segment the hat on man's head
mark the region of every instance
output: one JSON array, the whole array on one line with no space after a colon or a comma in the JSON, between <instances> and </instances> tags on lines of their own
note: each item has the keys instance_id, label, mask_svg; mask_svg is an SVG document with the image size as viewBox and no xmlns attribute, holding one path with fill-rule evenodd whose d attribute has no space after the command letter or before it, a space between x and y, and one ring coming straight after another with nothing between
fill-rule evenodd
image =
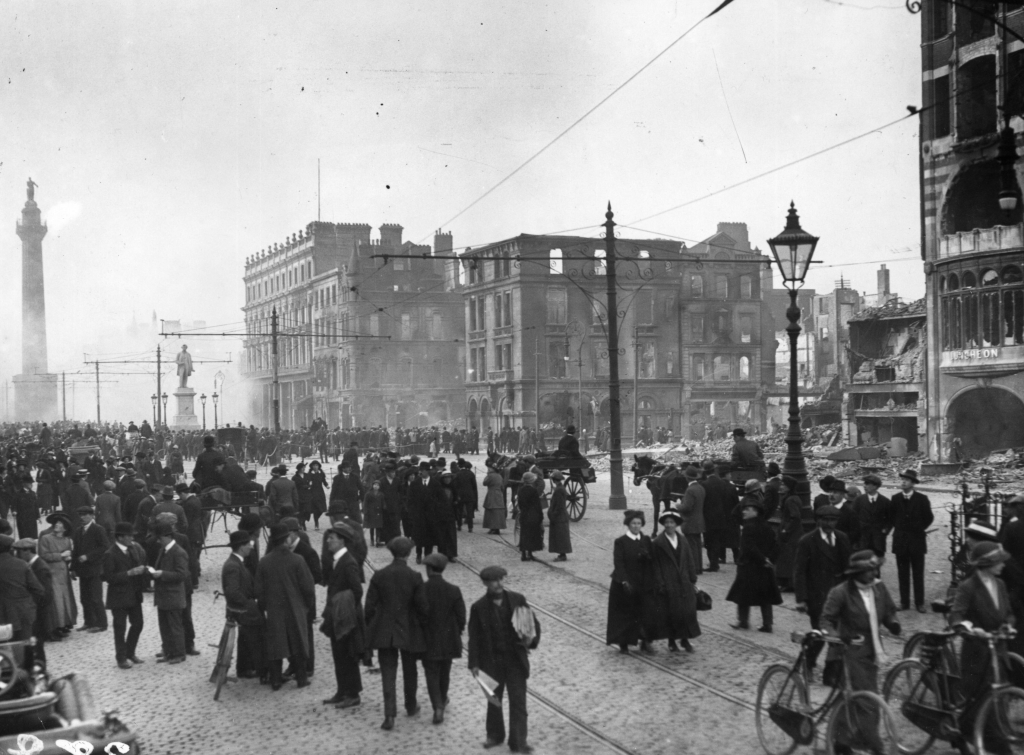
<instances>
[{"instance_id":1,"label":"hat on man's head","mask_svg":"<svg viewBox=\"0 0 1024 755\"><path fill-rule=\"evenodd\" d=\"M983 541L998 542L998 534L995 528L985 522L973 521L964 530L965 535L979 541Z\"/></svg>"},{"instance_id":2,"label":"hat on man's head","mask_svg":"<svg viewBox=\"0 0 1024 755\"><path fill-rule=\"evenodd\" d=\"M552 470L549 474L549 479L556 481L564 481L564 474L559 470Z\"/></svg>"},{"instance_id":3,"label":"hat on man's head","mask_svg":"<svg viewBox=\"0 0 1024 755\"><path fill-rule=\"evenodd\" d=\"M1011 558L1010 554L1003 550L998 542L979 542L971 549L968 560L969 564L977 568L987 568L993 566L998 563L1004 562Z\"/></svg>"},{"instance_id":4,"label":"hat on man's head","mask_svg":"<svg viewBox=\"0 0 1024 755\"><path fill-rule=\"evenodd\" d=\"M876 556L872 550L862 550L851 554L848 567L844 573L847 576L853 576L864 572L878 570L881 566L884 560Z\"/></svg>"},{"instance_id":5,"label":"hat on man's head","mask_svg":"<svg viewBox=\"0 0 1024 755\"><path fill-rule=\"evenodd\" d=\"M237 530L230 533L229 538L230 546L233 551L244 545L251 542L251 535L247 531L241 530Z\"/></svg>"},{"instance_id":6,"label":"hat on man's head","mask_svg":"<svg viewBox=\"0 0 1024 755\"><path fill-rule=\"evenodd\" d=\"M689 466L685 469L684 474L687 479L695 480L700 477L700 470L693 466Z\"/></svg>"},{"instance_id":7,"label":"hat on man's head","mask_svg":"<svg viewBox=\"0 0 1024 755\"><path fill-rule=\"evenodd\" d=\"M758 479L754 478L748 478L744 484L744 492L747 493L757 490L761 490L761 483ZM786 478L783 478L784 483Z\"/></svg>"},{"instance_id":8,"label":"hat on man's head","mask_svg":"<svg viewBox=\"0 0 1024 755\"><path fill-rule=\"evenodd\" d=\"M173 499L175 492L173 487L168 485L169 486L162 486L160 492L163 498L167 500Z\"/></svg>"},{"instance_id":9,"label":"hat on man's head","mask_svg":"<svg viewBox=\"0 0 1024 755\"><path fill-rule=\"evenodd\" d=\"M846 483L842 480L835 479L832 483L830 487L829 492L846 493Z\"/></svg>"},{"instance_id":10,"label":"hat on man's head","mask_svg":"<svg viewBox=\"0 0 1024 755\"><path fill-rule=\"evenodd\" d=\"M0 534L0 552L6 552L11 550L15 542L15 538L9 535L5 534Z\"/></svg>"},{"instance_id":11,"label":"hat on man's head","mask_svg":"<svg viewBox=\"0 0 1024 755\"><path fill-rule=\"evenodd\" d=\"M419 470L424 471L430 471L432 468L430 461L421 461L418 466Z\"/></svg>"},{"instance_id":12,"label":"hat on man's head","mask_svg":"<svg viewBox=\"0 0 1024 755\"><path fill-rule=\"evenodd\" d=\"M537 460L535 456L531 454L530 454L523 457L524 461L530 464L535 464Z\"/></svg>"},{"instance_id":13,"label":"hat on man's head","mask_svg":"<svg viewBox=\"0 0 1024 755\"><path fill-rule=\"evenodd\" d=\"M733 437L734 436L744 436L747 434L745 430L741 428L735 428L732 432Z\"/></svg>"},{"instance_id":14,"label":"hat on man's head","mask_svg":"<svg viewBox=\"0 0 1024 755\"><path fill-rule=\"evenodd\" d=\"M504 579L508 574L507 570L500 566L492 565L486 567L480 571L480 577L483 582L495 581Z\"/></svg>"},{"instance_id":15,"label":"hat on man's head","mask_svg":"<svg viewBox=\"0 0 1024 755\"><path fill-rule=\"evenodd\" d=\"M30 538L21 538L14 542L12 547L16 550L26 550L35 552L37 547L37 540Z\"/></svg>"},{"instance_id":16,"label":"hat on man's head","mask_svg":"<svg viewBox=\"0 0 1024 755\"><path fill-rule=\"evenodd\" d=\"M251 533L258 531L262 528L262 520L259 514L255 512L249 512L242 515L239 520L238 527L240 530L244 530Z\"/></svg>"},{"instance_id":17,"label":"hat on man's head","mask_svg":"<svg viewBox=\"0 0 1024 755\"><path fill-rule=\"evenodd\" d=\"M876 474L869 474L864 477L862 481L865 485L870 484L878 487L882 487L882 481L880 477Z\"/></svg>"},{"instance_id":18,"label":"hat on man's head","mask_svg":"<svg viewBox=\"0 0 1024 755\"><path fill-rule=\"evenodd\" d=\"M829 492L832 484L836 478L831 475L826 475L819 480L819 485L822 491Z\"/></svg>"},{"instance_id":19,"label":"hat on man's head","mask_svg":"<svg viewBox=\"0 0 1024 755\"><path fill-rule=\"evenodd\" d=\"M575 434L576 430L575 426L570 424L566 429L566 433L569 434Z\"/></svg>"},{"instance_id":20,"label":"hat on man's head","mask_svg":"<svg viewBox=\"0 0 1024 755\"><path fill-rule=\"evenodd\" d=\"M203 443L204 447L210 447L214 446L216 442L215 438L211 435L206 435L203 439Z\"/></svg>"},{"instance_id":21,"label":"hat on man's head","mask_svg":"<svg viewBox=\"0 0 1024 755\"><path fill-rule=\"evenodd\" d=\"M407 558L414 546L413 541L406 537L398 536L390 540L387 544L388 550L397 558Z\"/></svg>"},{"instance_id":22,"label":"hat on man's head","mask_svg":"<svg viewBox=\"0 0 1024 755\"><path fill-rule=\"evenodd\" d=\"M917 471L913 469L907 469L902 472L899 475L900 478L909 479L915 484L919 484L919 479Z\"/></svg>"},{"instance_id":23,"label":"hat on man's head","mask_svg":"<svg viewBox=\"0 0 1024 755\"><path fill-rule=\"evenodd\" d=\"M773 461L768 463L767 468L767 474L769 477L773 477L781 475L781 470L778 463Z\"/></svg>"},{"instance_id":24,"label":"hat on man's head","mask_svg":"<svg viewBox=\"0 0 1024 755\"><path fill-rule=\"evenodd\" d=\"M531 484L537 480L537 475L531 472L525 472L522 477L522 482L525 484Z\"/></svg>"},{"instance_id":25,"label":"hat on man's head","mask_svg":"<svg viewBox=\"0 0 1024 755\"><path fill-rule=\"evenodd\" d=\"M116 489L116 483L112 480L104 480L103 487L107 490L112 490Z\"/></svg>"},{"instance_id":26,"label":"hat on man's head","mask_svg":"<svg viewBox=\"0 0 1024 755\"><path fill-rule=\"evenodd\" d=\"M76 513L80 515L94 515L95 511L93 507L88 505L84 505L76 508Z\"/></svg>"},{"instance_id":27,"label":"hat on man's head","mask_svg":"<svg viewBox=\"0 0 1024 755\"><path fill-rule=\"evenodd\" d=\"M297 532L301 530L300 524L298 519L294 517L288 516L280 519L279 523L287 528L289 532Z\"/></svg>"},{"instance_id":28,"label":"hat on man's head","mask_svg":"<svg viewBox=\"0 0 1024 755\"><path fill-rule=\"evenodd\" d=\"M154 534L158 537L170 537L174 535L174 525L167 522L159 521L154 528Z\"/></svg>"},{"instance_id":29,"label":"hat on man's head","mask_svg":"<svg viewBox=\"0 0 1024 755\"><path fill-rule=\"evenodd\" d=\"M358 539L358 533L350 526L344 522L339 521L334 523L331 527L326 530L325 535L332 533L341 538L353 542Z\"/></svg>"},{"instance_id":30,"label":"hat on man's head","mask_svg":"<svg viewBox=\"0 0 1024 755\"><path fill-rule=\"evenodd\" d=\"M838 520L841 516L839 511L835 506L829 505L821 506L814 512L817 519L827 519Z\"/></svg>"},{"instance_id":31,"label":"hat on man's head","mask_svg":"<svg viewBox=\"0 0 1024 755\"><path fill-rule=\"evenodd\" d=\"M132 524L128 522L119 522L115 524L114 536L117 537L129 535L133 535L134 532Z\"/></svg>"},{"instance_id":32,"label":"hat on man's head","mask_svg":"<svg viewBox=\"0 0 1024 755\"><path fill-rule=\"evenodd\" d=\"M434 552L423 558L422 563L425 565L438 572L443 572L448 563L448 559L443 554Z\"/></svg>"},{"instance_id":33,"label":"hat on man's head","mask_svg":"<svg viewBox=\"0 0 1024 755\"><path fill-rule=\"evenodd\" d=\"M279 522L270 527L268 539L268 548L273 548L284 544L290 535L290 531L286 525Z\"/></svg>"},{"instance_id":34,"label":"hat on man's head","mask_svg":"<svg viewBox=\"0 0 1024 755\"><path fill-rule=\"evenodd\" d=\"M677 525L681 525L683 521L681 514L673 509L668 509L659 517L658 522L663 525L664 525L667 519L673 520Z\"/></svg>"},{"instance_id":35,"label":"hat on man's head","mask_svg":"<svg viewBox=\"0 0 1024 755\"><path fill-rule=\"evenodd\" d=\"M133 484L136 489L146 489L147 485L146 481L143 479L136 479Z\"/></svg>"},{"instance_id":36,"label":"hat on man's head","mask_svg":"<svg viewBox=\"0 0 1024 755\"><path fill-rule=\"evenodd\" d=\"M327 512L330 518L340 517L345 515L347 510L344 502L336 500L336 501L330 503Z\"/></svg>"}]
</instances>

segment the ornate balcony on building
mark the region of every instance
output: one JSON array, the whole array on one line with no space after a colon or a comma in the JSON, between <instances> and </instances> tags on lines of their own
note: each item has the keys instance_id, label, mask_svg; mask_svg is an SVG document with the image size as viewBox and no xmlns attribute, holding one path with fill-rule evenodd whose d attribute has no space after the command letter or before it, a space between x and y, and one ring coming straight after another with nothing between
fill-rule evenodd
<instances>
[{"instance_id":1,"label":"ornate balcony on building","mask_svg":"<svg viewBox=\"0 0 1024 755\"><path fill-rule=\"evenodd\" d=\"M1007 251L1024 247L1024 223L1006 226L997 225L991 228L979 229L945 235L940 238L939 245L939 260L971 254L996 251Z\"/></svg>"}]
</instances>

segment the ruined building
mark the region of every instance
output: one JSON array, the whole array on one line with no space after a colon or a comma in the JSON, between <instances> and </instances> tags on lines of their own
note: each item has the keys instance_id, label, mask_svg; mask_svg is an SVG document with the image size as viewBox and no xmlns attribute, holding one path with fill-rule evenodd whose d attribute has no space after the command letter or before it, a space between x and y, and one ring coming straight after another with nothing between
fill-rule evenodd
<instances>
[{"instance_id":1,"label":"ruined building","mask_svg":"<svg viewBox=\"0 0 1024 755\"><path fill-rule=\"evenodd\" d=\"M1017 159L1022 143L1024 103L1024 44L992 23L991 14L996 14L1019 35L1024 34L1024 10L1019 6L982 5L955 7L944 1L925 0L922 15L922 68L923 110L920 129L922 205L921 212L927 315L928 370L927 445L931 459L951 462L960 453L976 457L995 449L1024 446L1024 215L1020 193L1021 162Z\"/></svg>"},{"instance_id":2,"label":"ruined building","mask_svg":"<svg viewBox=\"0 0 1024 755\"><path fill-rule=\"evenodd\" d=\"M272 427L272 358L271 315L275 308L279 318L278 361L282 428L293 429L308 425L319 416L331 426L421 426L451 419L461 413L461 299L453 263L431 258L431 248L402 241L402 226L382 224L379 240L370 240L370 225L312 222L305 229L247 259L245 271L247 332L241 373L251 384L249 413L252 423ZM435 251L451 253L451 234L436 235ZM426 255L422 259L382 258L387 255Z\"/></svg>"},{"instance_id":3,"label":"ruined building","mask_svg":"<svg viewBox=\"0 0 1024 755\"><path fill-rule=\"evenodd\" d=\"M926 414L926 309L924 299L905 305L892 298L886 305L864 310L849 319L849 350L851 380L844 386L842 408L845 438L848 445L874 445L890 443L894 437L906 440L906 451L916 451L923 440Z\"/></svg>"}]
</instances>

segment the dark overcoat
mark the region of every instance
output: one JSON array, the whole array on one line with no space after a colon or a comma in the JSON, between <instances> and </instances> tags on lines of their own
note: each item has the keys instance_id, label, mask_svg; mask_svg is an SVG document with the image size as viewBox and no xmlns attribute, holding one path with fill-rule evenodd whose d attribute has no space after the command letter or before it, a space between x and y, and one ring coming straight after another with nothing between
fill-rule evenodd
<instances>
[{"instance_id":1,"label":"dark overcoat","mask_svg":"<svg viewBox=\"0 0 1024 755\"><path fill-rule=\"evenodd\" d=\"M853 689L877 692L878 660L871 636L870 618L859 588L854 579L847 579L830 590L822 615L823 626L830 628L846 641L859 637L864 639L862 644L829 647L828 660L838 659L843 654L847 673ZM878 623L898 635L901 631L895 605L885 585L879 581L871 587Z\"/></svg>"},{"instance_id":2,"label":"dark overcoat","mask_svg":"<svg viewBox=\"0 0 1024 755\"><path fill-rule=\"evenodd\" d=\"M330 568L324 576L327 587L327 595L322 616L324 620L326 634L333 638L333 625L332 602L334 596L346 590L351 591L356 613L355 626L350 634L344 635L348 639L347 650L354 657L361 656L365 647L365 621L362 603L363 593L362 572L351 552L346 552L335 562L332 554Z\"/></svg>"},{"instance_id":3,"label":"dark overcoat","mask_svg":"<svg viewBox=\"0 0 1024 755\"><path fill-rule=\"evenodd\" d=\"M796 552L800 541L805 534L802 523L803 515L803 506L802 499L796 495L789 495L784 500L779 508L780 518L780 526L778 534L779 549L776 564L777 578L788 581L792 580L796 558Z\"/></svg>"},{"instance_id":4,"label":"dark overcoat","mask_svg":"<svg viewBox=\"0 0 1024 755\"><path fill-rule=\"evenodd\" d=\"M309 658L309 641L308 617L315 611L315 590L312 575L303 558L293 553L285 544L272 549L260 560L256 574L256 590L258 602L266 617L265 634L267 659L273 661L298 656Z\"/></svg>"},{"instance_id":5,"label":"dark overcoat","mask_svg":"<svg viewBox=\"0 0 1024 755\"><path fill-rule=\"evenodd\" d=\"M793 584L796 601L806 603L809 614L815 622L821 614L830 590L843 579L843 573L847 567L851 550L848 538L838 530L834 532L834 546L830 546L823 540L820 529L816 529L802 537L797 548L793 577Z\"/></svg>"},{"instance_id":6,"label":"dark overcoat","mask_svg":"<svg viewBox=\"0 0 1024 755\"><path fill-rule=\"evenodd\" d=\"M223 563L221 576L222 588L226 601L226 608L242 612L234 615L236 620L241 626L262 626L264 622L263 614L260 610L258 603L254 577L240 558L233 554Z\"/></svg>"},{"instance_id":7,"label":"dark overcoat","mask_svg":"<svg viewBox=\"0 0 1024 755\"><path fill-rule=\"evenodd\" d=\"M379 529L384 527L384 516L383 512L384 504L384 496L382 492L371 490L366 495L363 501L363 508L364 512L363 525L366 528L372 528Z\"/></svg>"},{"instance_id":8,"label":"dark overcoat","mask_svg":"<svg viewBox=\"0 0 1024 755\"><path fill-rule=\"evenodd\" d=\"M432 574L427 579L425 588L428 605L428 612L425 624L426 644L426 652L424 657L428 660L448 660L461 657L463 649L462 634L466 627L467 615L465 603L461 591L457 586L445 581L441 574Z\"/></svg>"},{"instance_id":9,"label":"dark overcoat","mask_svg":"<svg viewBox=\"0 0 1024 755\"><path fill-rule=\"evenodd\" d=\"M80 577L87 577L100 576L102 572L104 555L111 544L103 527L94 521L88 528L80 527L75 531L72 539L74 546L71 568ZM85 561L80 560L80 556L85 556Z\"/></svg>"},{"instance_id":10,"label":"dark overcoat","mask_svg":"<svg viewBox=\"0 0 1024 755\"><path fill-rule=\"evenodd\" d=\"M895 494L892 499L892 511L893 537L892 550L895 555L922 555L927 553L927 541L926 530L933 523L934 519L929 498L915 490L908 498L902 491Z\"/></svg>"},{"instance_id":11,"label":"dark overcoat","mask_svg":"<svg viewBox=\"0 0 1024 755\"><path fill-rule=\"evenodd\" d=\"M653 577L656 600L656 625L652 628L650 639L683 639L696 637L701 634L696 611L696 585L697 577L694 558L683 532L678 533L677 546L674 550L663 531L653 542Z\"/></svg>"},{"instance_id":12,"label":"dark overcoat","mask_svg":"<svg viewBox=\"0 0 1024 755\"><path fill-rule=\"evenodd\" d=\"M854 506L858 516L860 531L860 537L856 548L872 550L876 555L881 556L885 555L887 537L892 528L892 504L890 499L880 494L876 496L873 504L867 494L863 494L855 499Z\"/></svg>"},{"instance_id":13,"label":"dark overcoat","mask_svg":"<svg viewBox=\"0 0 1024 755\"><path fill-rule=\"evenodd\" d=\"M647 535L641 534L637 541L625 534L614 541L613 552L614 569L611 575L606 633L606 644L636 644L646 632L646 627L654 623L655 600L653 574L653 543Z\"/></svg>"},{"instance_id":14,"label":"dark overcoat","mask_svg":"<svg viewBox=\"0 0 1024 755\"><path fill-rule=\"evenodd\" d=\"M48 564L36 555L29 565L33 573L44 589L44 594L36 597L36 617L33 628L33 635L41 641L45 640L57 627L56 607L54 601L53 574Z\"/></svg>"},{"instance_id":15,"label":"dark overcoat","mask_svg":"<svg viewBox=\"0 0 1024 755\"><path fill-rule=\"evenodd\" d=\"M163 610L183 609L187 607L187 591L191 586L191 581L189 567L189 554L176 540L173 546L167 550L160 545L154 568L162 572L160 576L154 580L154 601L157 608Z\"/></svg>"},{"instance_id":16,"label":"dark overcoat","mask_svg":"<svg viewBox=\"0 0 1024 755\"><path fill-rule=\"evenodd\" d=\"M567 494L565 488L561 485L557 485L552 493L548 510L549 528L549 537L548 553L567 554L572 552L572 548L570 532L570 518L567 506Z\"/></svg>"},{"instance_id":17,"label":"dark overcoat","mask_svg":"<svg viewBox=\"0 0 1024 755\"><path fill-rule=\"evenodd\" d=\"M423 625L428 613L427 596L423 579L420 573L410 568L404 560L397 559L377 572L371 578L367 592L365 610L367 629L367 646L374 649L394 648L420 653L426 651L426 641Z\"/></svg>"},{"instance_id":18,"label":"dark overcoat","mask_svg":"<svg viewBox=\"0 0 1024 755\"><path fill-rule=\"evenodd\" d=\"M505 681L507 664L514 663L520 667L524 678L529 678L530 668L528 650L538 647L541 634L540 624L534 613L535 636L528 649L519 638L511 621L516 608L529 605L524 596L505 589L501 608L495 608L490 595L486 594L471 606L469 622L468 665L470 669L479 668L499 683ZM505 653L499 652L503 646Z\"/></svg>"},{"instance_id":19,"label":"dark overcoat","mask_svg":"<svg viewBox=\"0 0 1024 755\"><path fill-rule=\"evenodd\" d=\"M428 486L419 476L418 477L409 484L407 493L405 522L406 526L406 536L411 538L418 547L431 547L435 545L433 533L433 528L430 523L431 497Z\"/></svg>"},{"instance_id":20,"label":"dark overcoat","mask_svg":"<svg viewBox=\"0 0 1024 755\"><path fill-rule=\"evenodd\" d=\"M0 554L0 624L12 624L16 639L27 639L31 634L37 611L37 602L44 597L45 590L35 575L28 563L18 558L9 551Z\"/></svg>"},{"instance_id":21,"label":"dark overcoat","mask_svg":"<svg viewBox=\"0 0 1024 755\"><path fill-rule=\"evenodd\" d=\"M781 605L783 601L779 590L773 565L778 548L774 533L769 525L759 516L744 523L741 533L739 557L735 579L726 597L728 601L747 606L774 605Z\"/></svg>"},{"instance_id":22,"label":"dark overcoat","mask_svg":"<svg viewBox=\"0 0 1024 755\"><path fill-rule=\"evenodd\" d=\"M128 547L128 553L123 553L117 543L111 546L104 555L102 567L104 580L108 585L105 605L106 609L129 609L143 604L143 593L148 580L147 573L131 576L126 573L133 568L146 565L146 555L141 545L133 541Z\"/></svg>"},{"instance_id":23,"label":"dark overcoat","mask_svg":"<svg viewBox=\"0 0 1024 755\"><path fill-rule=\"evenodd\" d=\"M520 531L519 550L529 552L544 550L543 510L539 494L533 486L527 485L521 485L517 497Z\"/></svg>"},{"instance_id":24,"label":"dark overcoat","mask_svg":"<svg viewBox=\"0 0 1024 755\"><path fill-rule=\"evenodd\" d=\"M989 632L995 631L1005 624L1013 624L1013 617L1009 595L1001 579L995 579L999 601L998 607L993 601L991 595L976 572L959 584L949 616L951 626L968 620L973 626ZM993 680L988 645L986 640L965 635L961 652L961 690L966 695L973 695Z\"/></svg>"}]
</instances>

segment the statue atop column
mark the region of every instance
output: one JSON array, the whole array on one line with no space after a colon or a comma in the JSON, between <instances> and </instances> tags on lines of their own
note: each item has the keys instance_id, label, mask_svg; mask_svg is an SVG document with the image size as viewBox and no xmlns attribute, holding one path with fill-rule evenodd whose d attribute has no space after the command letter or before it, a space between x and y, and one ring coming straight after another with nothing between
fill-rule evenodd
<instances>
[{"instance_id":1,"label":"statue atop column","mask_svg":"<svg viewBox=\"0 0 1024 755\"><path fill-rule=\"evenodd\" d=\"M193 372L193 364L191 356L187 350L187 345L183 345L181 350L176 357L177 371L179 378L179 387L183 388L187 387L187 379Z\"/></svg>"},{"instance_id":2,"label":"statue atop column","mask_svg":"<svg viewBox=\"0 0 1024 755\"><path fill-rule=\"evenodd\" d=\"M27 199L30 201L34 201L34 190L38 185L29 176L27 183Z\"/></svg>"}]
</instances>

